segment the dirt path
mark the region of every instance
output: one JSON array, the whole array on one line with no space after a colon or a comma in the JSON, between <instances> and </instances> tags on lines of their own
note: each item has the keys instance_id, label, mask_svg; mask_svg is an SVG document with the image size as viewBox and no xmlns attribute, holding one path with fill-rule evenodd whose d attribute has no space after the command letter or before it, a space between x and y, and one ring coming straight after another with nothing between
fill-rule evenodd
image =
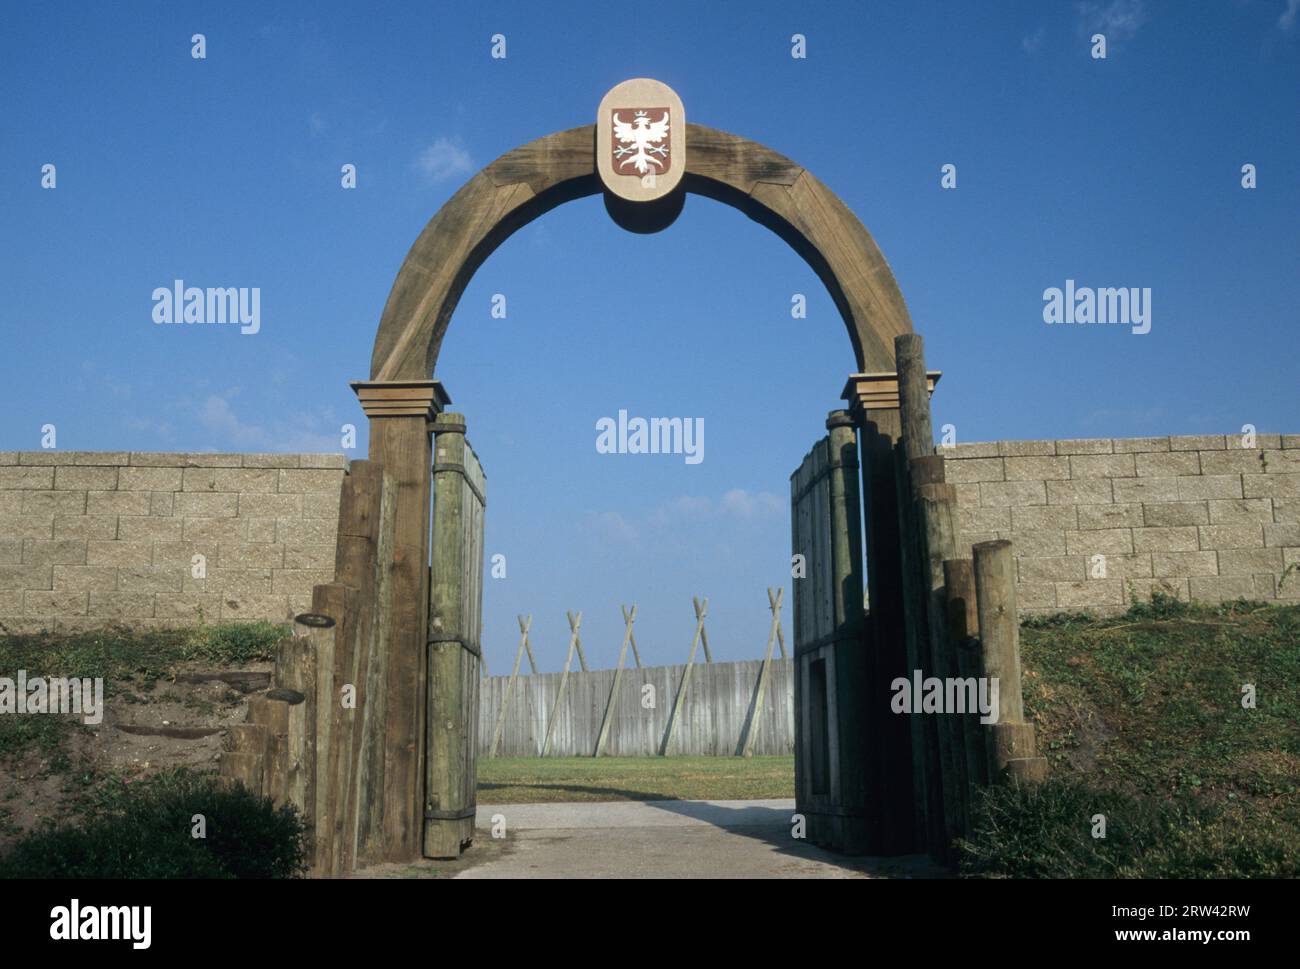
<instances>
[{"instance_id":1,"label":"dirt path","mask_svg":"<svg viewBox=\"0 0 1300 969\"><path fill-rule=\"evenodd\" d=\"M478 839L504 845L504 849L457 873L456 878L814 878L931 877L942 875L920 856L897 859L845 858L791 837L793 799L740 801L671 801L479 805L477 817ZM499 831L504 821L505 838L493 838L494 823Z\"/></svg>"}]
</instances>

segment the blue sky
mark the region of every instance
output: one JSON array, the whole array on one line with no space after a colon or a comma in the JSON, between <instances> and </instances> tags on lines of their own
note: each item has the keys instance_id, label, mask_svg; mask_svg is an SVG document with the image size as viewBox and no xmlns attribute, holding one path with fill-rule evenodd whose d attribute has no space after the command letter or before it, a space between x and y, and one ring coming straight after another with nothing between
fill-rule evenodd
<instances>
[{"instance_id":1,"label":"blue sky","mask_svg":"<svg viewBox=\"0 0 1300 969\"><path fill-rule=\"evenodd\" d=\"M810 169L856 212L882 247L943 382L934 399L935 424L954 423L959 441L1203 433L1300 431L1296 389L1300 37L1296 0L1071 3L419 4L128 3L6 6L0 41L0 264L5 266L0 449L38 448L41 424L56 424L61 448L87 450L338 450L341 423L364 424L347 381L366 378L375 328L398 266L427 219L477 169L524 141L592 120L603 92L627 77L655 76L680 93L690 119L761 141ZM651 663L682 661L693 633L692 595L710 596L710 641L720 659L761 656L768 628L765 587L789 582L788 476L816 437L855 363L843 325L813 272L774 235L720 204L692 195L676 225L644 237L616 228L597 197L564 205L511 237L484 265L463 295L437 365L489 474L488 552L507 555L507 578L486 582L485 647L494 672L507 670L517 638L516 612L530 612L542 666L558 670L567 641L566 609L584 611L584 643L594 665L612 665L621 635L620 603L639 603L638 644ZM153 325L151 292L178 277L192 285L261 287L262 331ZM1042 291L1066 282L1152 289L1152 332L1044 325ZM623 408L634 415L704 417L706 458L596 454L594 422ZM1089 57L1089 35L1107 33L1107 59ZM807 319L790 318L791 294L807 294ZM957 165L957 189L940 189L940 166ZM358 188L340 188L340 166L357 165ZM807 59L790 58L791 34L807 36ZM492 294L507 295L508 318L490 318ZM489 57L492 34L506 34L507 58ZM193 33L207 35L207 59L190 57ZM1257 165L1258 189L1240 187L1244 163ZM45 163L57 165L57 189L40 188Z\"/></svg>"}]
</instances>

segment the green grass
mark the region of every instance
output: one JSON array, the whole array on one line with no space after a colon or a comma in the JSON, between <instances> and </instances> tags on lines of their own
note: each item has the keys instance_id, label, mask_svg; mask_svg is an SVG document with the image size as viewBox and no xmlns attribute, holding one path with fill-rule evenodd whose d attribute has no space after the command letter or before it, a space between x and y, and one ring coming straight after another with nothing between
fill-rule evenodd
<instances>
[{"instance_id":1,"label":"green grass","mask_svg":"<svg viewBox=\"0 0 1300 969\"><path fill-rule=\"evenodd\" d=\"M480 758L478 762L478 800L483 803L704 799L751 799L790 798L794 796L794 760L792 756L774 756L749 758L686 756L682 757L590 758Z\"/></svg>"},{"instance_id":2,"label":"green grass","mask_svg":"<svg viewBox=\"0 0 1300 969\"><path fill-rule=\"evenodd\" d=\"M1241 602L1202 607L1159 596L1151 603L1136 604L1125 615L1104 619L1070 613L1027 622L1022 629L1021 652L1026 713L1037 723L1039 751L1051 760L1053 781L1040 791L996 790L982 805L977 828L965 850L964 871L988 875L1186 877L1272 875L1300 876L1300 607ZM1090 817L1107 815L1107 839L1092 838ZM1242 709L1244 684L1255 686L1256 708Z\"/></svg>"},{"instance_id":3,"label":"green grass","mask_svg":"<svg viewBox=\"0 0 1300 969\"><path fill-rule=\"evenodd\" d=\"M0 636L0 675L14 677L20 668L30 676L103 678L106 699L115 694L128 701L133 698L132 688L147 691L181 662L202 661L217 668L234 667L249 661L274 659L274 645L291 633L290 626L266 622L214 624L175 630L135 631L123 628L112 628L90 633L70 635L37 634ZM0 716L0 764L33 749L54 758L70 732L80 725L67 718L52 716Z\"/></svg>"}]
</instances>

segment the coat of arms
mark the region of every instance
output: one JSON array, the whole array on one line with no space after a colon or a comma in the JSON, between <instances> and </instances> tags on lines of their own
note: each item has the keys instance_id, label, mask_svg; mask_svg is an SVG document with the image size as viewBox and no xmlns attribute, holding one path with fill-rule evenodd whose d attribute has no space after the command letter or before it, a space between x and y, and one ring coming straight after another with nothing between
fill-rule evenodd
<instances>
[{"instance_id":1,"label":"coat of arms","mask_svg":"<svg viewBox=\"0 0 1300 969\"><path fill-rule=\"evenodd\" d=\"M614 173L641 177L652 174L661 175L669 170L671 163L670 138L670 108L650 108L620 109L612 111L612 155Z\"/></svg>"}]
</instances>

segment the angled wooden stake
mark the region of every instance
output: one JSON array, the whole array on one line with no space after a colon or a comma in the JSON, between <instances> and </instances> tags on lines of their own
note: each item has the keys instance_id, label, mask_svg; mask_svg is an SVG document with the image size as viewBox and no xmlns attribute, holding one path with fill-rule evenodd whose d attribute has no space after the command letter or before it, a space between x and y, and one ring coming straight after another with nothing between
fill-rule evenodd
<instances>
[{"instance_id":1,"label":"angled wooden stake","mask_svg":"<svg viewBox=\"0 0 1300 969\"><path fill-rule=\"evenodd\" d=\"M699 634L703 648L706 661L711 664L712 660L707 635L707 631L704 627L704 618L707 611L708 599L706 596L702 601L702 606L700 600L695 600L695 608L697 617L698 629Z\"/></svg>"},{"instance_id":2,"label":"angled wooden stake","mask_svg":"<svg viewBox=\"0 0 1300 969\"><path fill-rule=\"evenodd\" d=\"M573 645L576 646L577 653L582 671L587 672L588 668L577 628L580 626L582 613L578 611L576 625L574 620L574 616L571 612L566 614L572 630L572 637Z\"/></svg>"},{"instance_id":3,"label":"angled wooden stake","mask_svg":"<svg viewBox=\"0 0 1300 969\"><path fill-rule=\"evenodd\" d=\"M691 676L696 649L701 640L704 629L704 620L707 610L707 596L702 602L697 598L692 598L697 622L696 629L687 663L678 690L660 751L660 756L668 756L679 720L682 707Z\"/></svg>"},{"instance_id":4,"label":"angled wooden stake","mask_svg":"<svg viewBox=\"0 0 1300 969\"><path fill-rule=\"evenodd\" d=\"M522 616L516 616L521 632L521 637L514 661L512 672L500 708L488 756L490 758L497 756L497 752L505 721L517 678L522 658L528 638L528 634L532 619L531 615L526 618Z\"/></svg>"},{"instance_id":5,"label":"angled wooden stake","mask_svg":"<svg viewBox=\"0 0 1300 969\"><path fill-rule=\"evenodd\" d=\"M744 757L751 757L757 725L760 719L767 690L767 683L774 645L781 633L780 618L784 589L780 588L774 593L770 587L767 592L772 613L772 623L766 653L761 667L751 714L745 727L744 736L739 753Z\"/></svg>"},{"instance_id":6,"label":"angled wooden stake","mask_svg":"<svg viewBox=\"0 0 1300 969\"><path fill-rule=\"evenodd\" d=\"M564 698L575 646L580 649L580 644L578 632L583 614L578 612L575 619L573 612L566 612L571 629L571 638L561 679L555 702L550 715L541 755L546 756L549 751L553 733Z\"/></svg>"},{"instance_id":7,"label":"angled wooden stake","mask_svg":"<svg viewBox=\"0 0 1300 969\"><path fill-rule=\"evenodd\" d=\"M605 745L611 725L613 717L629 642L633 640L633 625L636 614L636 605L633 604L630 614L626 606L621 607L626 626L615 675L607 703L593 756L599 757Z\"/></svg>"},{"instance_id":8,"label":"angled wooden stake","mask_svg":"<svg viewBox=\"0 0 1300 969\"><path fill-rule=\"evenodd\" d=\"M636 641L634 633L630 634L630 643L636 666L639 670L642 666ZM625 605L622 609L625 623L630 623L628 611ZM632 611L632 618L634 621L635 613L635 604Z\"/></svg>"}]
</instances>

